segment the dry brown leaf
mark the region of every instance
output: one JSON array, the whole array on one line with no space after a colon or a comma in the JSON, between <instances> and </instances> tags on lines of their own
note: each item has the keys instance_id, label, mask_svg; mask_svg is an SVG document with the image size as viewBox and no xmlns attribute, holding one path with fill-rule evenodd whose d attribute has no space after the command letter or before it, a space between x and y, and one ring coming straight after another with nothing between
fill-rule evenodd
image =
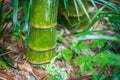
<instances>
[{"instance_id":1,"label":"dry brown leaf","mask_svg":"<svg viewBox=\"0 0 120 80\"><path fill-rule=\"evenodd\" d=\"M16 80L30 80L30 77L29 72L25 72L24 70L20 71L14 71L15 76Z\"/></svg>"},{"instance_id":2,"label":"dry brown leaf","mask_svg":"<svg viewBox=\"0 0 120 80\"><path fill-rule=\"evenodd\" d=\"M45 71L41 70L37 70L33 69L34 76L35 74L36 76L39 80L44 80L42 79L47 80L43 78L47 78L47 74L46 76Z\"/></svg>"},{"instance_id":3,"label":"dry brown leaf","mask_svg":"<svg viewBox=\"0 0 120 80\"><path fill-rule=\"evenodd\" d=\"M25 61L21 68L26 71L28 72L32 72L32 68L30 64L26 61Z\"/></svg>"},{"instance_id":4,"label":"dry brown leaf","mask_svg":"<svg viewBox=\"0 0 120 80\"><path fill-rule=\"evenodd\" d=\"M18 49L22 49L23 47L23 45L22 34L20 34L20 39L18 43Z\"/></svg>"},{"instance_id":5,"label":"dry brown leaf","mask_svg":"<svg viewBox=\"0 0 120 80\"><path fill-rule=\"evenodd\" d=\"M8 80L16 80L14 78L5 73L0 72L2 73L0 73L0 78Z\"/></svg>"}]
</instances>

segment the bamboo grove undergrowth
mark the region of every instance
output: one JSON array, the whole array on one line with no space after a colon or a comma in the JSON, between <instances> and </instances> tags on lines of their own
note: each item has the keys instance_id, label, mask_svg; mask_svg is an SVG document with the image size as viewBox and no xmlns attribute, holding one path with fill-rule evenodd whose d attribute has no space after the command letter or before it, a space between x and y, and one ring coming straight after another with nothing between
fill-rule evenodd
<instances>
[{"instance_id":1,"label":"bamboo grove undergrowth","mask_svg":"<svg viewBox=\"0 0 120 80\"><path fill-rule=\"evenodd\" d=\"M67 78L66 70L65 69L57 68L53 68L53 64L55 60L53 62L54 57L57 59L63 59L69 63L67 64L71 64L75 66L80 67L79 71L75 74L78 74L80 79L80 76L84 76L89 69L91 73L90 76L92 75L92 79L96 80L98 79L103 80L107 80L110 74L106 73L102 74L106 68L107 67L114 67L113 72L110 77L114 80L115 79L120 79L119 71L120 64L116 62L120 61L119 56L119 51L120 45L118 45L120 41L119 30L120 32L120 7L119 7L115 4L114 4L113 0L105 1L107 0L91 0L87 1L83 0L28 0L30 1L25 0L24 5L24 17L25 23L20 23L20 20L24 20L22 19L18 19L19 0L12 0L14 1L13 6L13 11L12 15L13 21L13 26L10 32L13 32L13 38L17 40L18 41L20 40L20 36L22 35L22 39L25 43L26 45L26 37L28 41L26 56L27 60L32 63L37 64L41 64L49 62L52 60L52 64L51 64L47 66L43 67L46 71L50 79L51 80L56 79L54 80L61 79L66 80ZM104 20L105 19L106 20L107 18L108 23L102 24L108 28L108 30L92 30L94 24L97 22ZM56 30L55 26L57 25L57 18L58 16L58 21L62 26L62 30L65 32L67 29L70 33L71 34L66 34L62 36L58 34L59 30ZM2 27L4 23L3 19L4 15L0 14L1 19L0 23L1 29L0 28L0 33L4 31L4 27ZM7 71L8 69L5 63L1 60L0 61L0 65L4 67ZM91 6L95 8L94 9L93 11L88 11L87 7ZM58 49L56 48L57 44L58 44L58 46L62 44L63 49ZM96 72L96 68L97 66L101 66L100 67L97 74ZM2 9L3 3L0 4L2 5L0 8L0 13L2 13ZM70 38L71 41L66 41L66 37ZM92 43L88 44L85 44L84 42L89 41ZM14 65L11 60L7 62L11 62L13 67L14 67ZM4 53L4 51L0 50L0 53ZM58 43L57 43L56 42L56 36L57 34L57 39ZM63 70L64 74L60 74ZM11 57L7 56L8 60ZM59 77L63 76L65 79ZM10 17L11 15L11 10L10 12ZM76 30L81 30L80 32ZM1 58L2 60L1 56L0 54L0 60ZM29 20L29 16L30 18L30 23ZM28 32L29 34L29 39L28 36ZM57 55L55 54L58 53Z\"/></svg>"}]
</instances>

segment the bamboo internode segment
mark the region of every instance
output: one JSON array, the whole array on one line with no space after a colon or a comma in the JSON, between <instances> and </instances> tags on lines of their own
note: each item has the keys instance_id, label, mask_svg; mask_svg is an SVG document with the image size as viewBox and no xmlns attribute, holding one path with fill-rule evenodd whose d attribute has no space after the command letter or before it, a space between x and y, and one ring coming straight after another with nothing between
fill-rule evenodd
<instances>
[{"instance_id":1,"label":"bamboo internode segment","mask_svg":"<svg viewBox=\"0 0 120 80\"><path fill-rule=\"evenodd\" d=\"M53 58L56 54L55 55L56 49L57 48L51 49L53 50L43 51L36 51L29 48L28 47L26 57L29 62L35 64L42 64L50 62L50 60L54 59Z\"/></svg>"},{"instance_id":2,"label":"bamboo internode segment","mask_svg":"<svg viewBox=\"0 0 120 80\"><path fill-rule=\"evenodd\" d=\"M53 27L46 29L40 29L32 27L31 26L30 33L30 37L28 43L28 47L26 57L28 61L34 64L41 64L49 62L56 54L55 52L57 51L55 51L56 47L56 34L55 36L56 32L55 34L56 30L55 27Z\"/></svg>"},{"instance_id":3,"label":"bamboo internode segment","mask_svg":"<svg viewBox=\"0 0 120 80\"><path fill-rule=\"evenodd\" d=\"M30 35L28 43L28 46L35 50L39 50L43 51L44 50L48 50L56 47L56 31L55 27L54 27L47 29L39 29L31 27L30 31Z\"/></svg>"},{"instance_id":4,"label":"bamboo internode segment","mask_svg":"<svg viewBox=\"0 0 120 80\"><path fill-rule=\"evenodd\" d=\"M57 23L57 12L58 4L58 0L33 0L32 7L31 17L30 22L30 32L29 36L28 47L26 55L27 60L32 63L36 64L40 64L48 62L56 55L56 29L55 27Z\"/></svg>"},{"instance_id":5,"label":"bamboo internode segment","mask_svg":"<svg viewBox=\"0 0 120 80\"><path fill-rule=\"evenodd\" d=\"M57 18L56 15L57 17L58 0L34 0L32 6L31 20L30 21L31 26L37 27L46 28L54 26L56 26L57 22Z\"/></svg>"}]
</instances>

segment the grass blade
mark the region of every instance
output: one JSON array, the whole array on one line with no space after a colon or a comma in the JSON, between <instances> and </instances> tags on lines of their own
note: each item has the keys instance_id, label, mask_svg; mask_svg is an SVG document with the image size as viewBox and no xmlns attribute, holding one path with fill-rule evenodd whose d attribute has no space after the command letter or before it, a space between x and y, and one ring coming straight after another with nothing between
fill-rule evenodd
<instances>
[{"instance_id":1,"label":"grass blade","mask_svg":"<svg viewBox=\"0 0 120 80\"><path fill-rule=\"evenodd\" d=\"M17 28L17 21L18 9L18 0L13 0L13 25L14 29Z\"/></svg>"},{"instance_id":2,"label":"grass blade","mask_svg":"<svg viewBox=\"0 0 120 80\"><path fill-rule=\"evenodd\" d=\"M79 38L78 41L84 40L88 40L99 39L111 40L115 41L120 42L120 38L109 36L98 34L94 35L89 35Z\"/></svg>"},{"instance_id":3,"label":"grass blade","mask_svg":"<svg viewBox=\"0 0 120 80\"><path fill-rule=\"evenodd\" d=\"M87 10L84 5L82 1L81 0L77 0L80 7L81 6L82 7L90 23L91 21L91 19L89 13L88 14Z\"/></svg>"}]
</instances>

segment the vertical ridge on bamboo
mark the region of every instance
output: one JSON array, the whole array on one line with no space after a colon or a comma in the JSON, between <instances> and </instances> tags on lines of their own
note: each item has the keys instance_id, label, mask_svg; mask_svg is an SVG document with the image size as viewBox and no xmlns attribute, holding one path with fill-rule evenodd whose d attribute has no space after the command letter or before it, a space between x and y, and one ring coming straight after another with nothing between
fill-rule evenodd
<instances>
[{"instance_id":1,"label":"vertical ridge on bamboo","mask_svg":"<svg viewBox=\"0 0 120 80\"><path fill-rule=\"evenodd\" d=\"M28 45L26 56L27 60L32 63L36 64L40 64L48 62L55 56L56 50L55 52L56 46L56 32L55 27L57 23L57 16L58 4L58 0L33 0L32 3L31 17L30 22L30 31Z\"/></svg>"}]
</instances>

